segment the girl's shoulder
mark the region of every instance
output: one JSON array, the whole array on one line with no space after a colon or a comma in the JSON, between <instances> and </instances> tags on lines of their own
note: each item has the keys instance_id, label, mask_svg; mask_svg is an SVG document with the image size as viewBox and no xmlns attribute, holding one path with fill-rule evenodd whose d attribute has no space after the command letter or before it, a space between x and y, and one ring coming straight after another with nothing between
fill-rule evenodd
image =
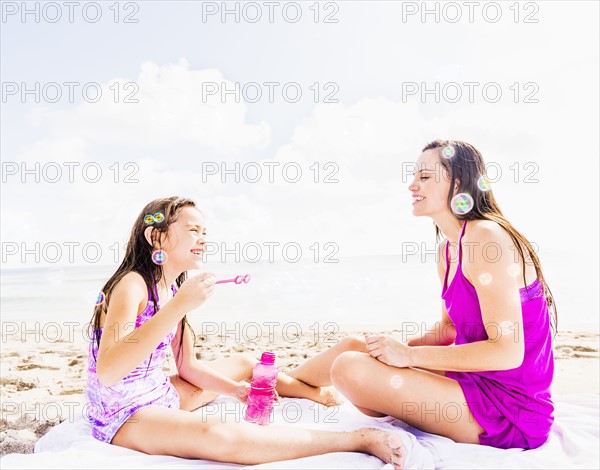
<instances>
[{"instance_id":1,"label":"girl's shoulder","mask_svg":"<svg viewBox=\"0 0 600 470\"><path fill-rule=\"evenodd\" d=\"M115 287L121 285L128 288L132 289L135 291L142 291L147 292L147 286L145 281L143 277L139 273L134 271L130 271L122 277Z\"/></svg>"},{"instance_id":2,"label":"girl's shoulder","mask_svg":"<svg viewBox=\"0 0 600 470\"><path fill-rule=\"evenodd\" d=\"M148 300L148 288L143 277L138 273L133 271L124 275L119 282L115 285L113 295L124 296L130 301L137 302L139 306L145 305Z\"/></svg>"},{"instance_id":3,"label":"girl's shoulder","mask_svg":"<svg viewBox=\"0 0 600 470\"><path fill-rule=\"evenodd\" d=\"M112 315L114 320L124 324L135 320L136 316L140 314L145 309L148 299L148 291L144 279L139 273L133 272L129 272L122 277L114 286L110 295L110 303L114 308ZM108 312L103 310L100 320L100 325L103 329Z\"/></svg>"}]
</instances>

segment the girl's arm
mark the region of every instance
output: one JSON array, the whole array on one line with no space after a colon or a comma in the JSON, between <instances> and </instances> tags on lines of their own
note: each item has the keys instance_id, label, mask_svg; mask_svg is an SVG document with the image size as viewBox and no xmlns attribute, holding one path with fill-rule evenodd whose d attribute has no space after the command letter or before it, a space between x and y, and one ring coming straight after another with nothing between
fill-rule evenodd
<instances>
[{"instance_id":1,"label":"girl's arm","mask_svg":"<svg viewBox=\"0 0 600 470\"><path fill-rule=\"evenodd\" d=\"M239 397L240 393L241 384L219 373L196 358L194 350L194 340L190 329L186 328L183 335L183 347L180 352L180 339L182 335L182 325L183 321L180 321L177 332L171 344L179 376L188 382L197 387L227 395Z\"/></svg>"},{"instance_id":2,"label":"girl's arm","mask_svg":"<svg viewBox=\"0 0 600 470\"><path fill-rule=\"evenodd\" d=\"M178 295L174 297L151 318L138 328L134 329L139 308L147 299L147 287L142 277L137 273L131 272L124 276L114 288L104 324L97 357L97 374L100 381L104 386L111 386L115 384L141 364L152 353L183 317L186 311L190 310L201 304L210 294L214 278L203 274L187 280L178 291ZM183 287L189 282L187 289Z\"/></svg>"},{"instance_id":3,"label":"girl's arm","mask_svg":"<svg viewBox=\"0 0 600 470\"><path fill-rule=\"evenodd\" d=\"M432 330L429 329L424 333L417 337L410 339L407 343L408 346L446 346L454 343L456 336L456 330L446 310L445 301L442 299L442 318L441 322L436 322ZM437 269L442 287L444 282L446 269L445 251L445 241L439 244L437 254Z\"/></svg>"},{"instance_id":4,"label":"girl's arm","mask_svg":"<svg viewBox=\"0 0 600 470\"><path fill-rule=\"evenodd\" d=\"M464 270L474 282L488 339L458 346L424 346L409 347L388 337L372 336L367 338L367 348L372 356L387 364L399 367L422 367L435 370L456 371L484 371L512 369L521 366L524 356L524 340L522 312L519 290L517 279L509 274L509 267L515 264L511 249L512 241L507 233L500 227L482 224L471 229L471 235L475 240L473 252L463 251L462 265ZM490 246L496 246L498 253L497 258L492 261L491 256L492 250L485 252Z\"/></svg>"}]
</instances>

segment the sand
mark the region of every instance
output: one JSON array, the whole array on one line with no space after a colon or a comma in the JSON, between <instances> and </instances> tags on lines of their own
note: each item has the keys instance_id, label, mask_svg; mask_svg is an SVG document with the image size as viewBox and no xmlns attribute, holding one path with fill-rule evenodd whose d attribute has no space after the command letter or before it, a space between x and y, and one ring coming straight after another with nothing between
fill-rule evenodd
<instances>
[{"instance_id":1,"label":"sand","mask_svg":"<svg viewBox=\"0 0 600 470\"><path fill-rule=\"evenodd\" d=\"M87 338L81 329L62 330L60 336L55 331L48 329L23 335L24 328L20 327L13 334L14 328L3 325L2 348L0 354L0 395L2 399L0 425L0 454L33 452L34 443L56 424L85 414L84 390L87 364ZM398 335L398 330L357 327L340 328L346 333L321 331L317 334L308 324L300 330L292 328L284 332L265 330L259 340L254 333L244 332L237 338L235 333L221 331L210 334L197 333L197 356L205 362L245 351L259 357L262 351L271 350L277 354L277 362L283 372L289 370L308 358L329 347L348 333L378 333ZM599 394L599 334L591 328L588 332L576 331L559 331L554 343L555 357L555 377L552 390L555 397L566 394L585 392ZM172 353L164 363L164 370L170 374L177 373ZM35 331L35 326L28 326L28 331Z\"/></svg>"}]
</instances>

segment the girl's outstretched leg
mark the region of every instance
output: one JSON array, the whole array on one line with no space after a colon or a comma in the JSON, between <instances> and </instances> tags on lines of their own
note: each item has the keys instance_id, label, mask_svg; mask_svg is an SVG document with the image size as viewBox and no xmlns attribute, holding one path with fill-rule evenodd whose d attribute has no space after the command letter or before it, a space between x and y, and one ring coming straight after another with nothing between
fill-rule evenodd
<instances>
[{"instance_id":1,"label":"girl's outstretched leg","mask_svg":"<svg viewBox=\"0 0 600 470\"><path fill-rule=\"evenodd\" d=\"M272 426L265 427L245 422L227 422L216 416L207 417L200 413L191 413L186 411L157 407L140 409L117 432L111 443L120 446L155 455L170 455L186 458L203 459L249 465L300 458L334 452L360 452L374 455L388 463L394 464L395 468L401 468L405 455L405 449L402 444L399 435L380 430L365 428L348 432L330 432L288 427Z\"/></svg>"}]
</instances>

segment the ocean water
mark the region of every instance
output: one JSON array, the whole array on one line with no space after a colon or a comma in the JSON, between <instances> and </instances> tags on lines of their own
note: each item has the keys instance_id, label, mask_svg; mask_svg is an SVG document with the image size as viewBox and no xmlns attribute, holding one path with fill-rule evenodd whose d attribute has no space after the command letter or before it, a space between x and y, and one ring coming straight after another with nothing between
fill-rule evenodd
<instances>
[{"instance_id":1,"label":"ocean water","mask_svg":"<svg viewBox=\"0 0 600 470\"><path fill-rule=\"evenodd\" d=\"M304 260L294 264L282 261L250 263L211 264L205 267L219 278L231 278L238 274L251 274L251 283L239 285L229 284L218 285L213 296L200 308L188 316L195 329L204 322L246 323L251 322L296 322L302 324L334 322L339 325L389 326L409 322L436 322L441 316L441 287L434 261L422 263L418 260L404 260L399 256L371 256L340 258L338 263L316 263ZM81 326L89 322L98 292L116 268L117 264L106 266L87 265L83 266L1 268L0 309L2 321L78 322ZM577 260L558 256L554 260L543 259L543 269L559 307L559 327L563 328L581 325L598 325L598 275L574 275L578 265Z\"/></svg>"}]
</instances>

